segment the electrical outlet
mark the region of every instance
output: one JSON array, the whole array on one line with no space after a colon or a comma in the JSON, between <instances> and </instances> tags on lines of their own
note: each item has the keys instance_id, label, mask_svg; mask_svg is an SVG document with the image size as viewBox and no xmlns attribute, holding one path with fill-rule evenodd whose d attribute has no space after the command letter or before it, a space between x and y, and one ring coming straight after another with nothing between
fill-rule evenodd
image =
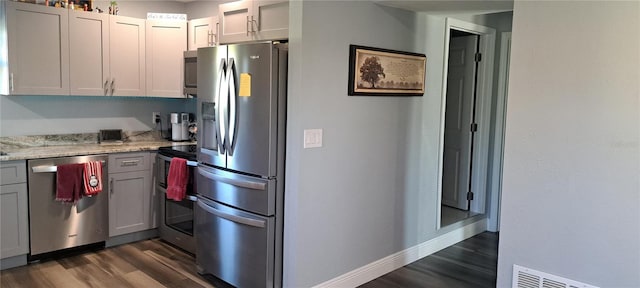
<instances>
[{"instance_id":1,"label":"electrical outlet","mask_svg":"<svg viewBox=\"0 0 640 288\"><path fill-rule=\"evenodd\" d=\"M152 122L153 124L160 123L161 118L160 113L161 112L152 112Z\"/></svg>"}]
</instances>

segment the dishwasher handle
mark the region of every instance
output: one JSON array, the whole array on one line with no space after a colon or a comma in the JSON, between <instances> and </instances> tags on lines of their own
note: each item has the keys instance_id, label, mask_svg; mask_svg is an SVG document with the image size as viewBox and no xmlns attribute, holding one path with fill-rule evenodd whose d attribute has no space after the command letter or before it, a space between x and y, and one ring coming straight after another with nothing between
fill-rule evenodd
<instances>
[{"instance_id":1,"label":"dishwasher handle","mask_svg":"<svg viewBox=\"0 0 640 288\"><path fill-rule=\"evenodd\" d=\"M34 173L48 173L57 172L57 166L34 166L36 167L32 167L33 174ZM102 165L106 164L106 161L102 160L104 161L100 161Z\"/></svg>"}]
</instances>

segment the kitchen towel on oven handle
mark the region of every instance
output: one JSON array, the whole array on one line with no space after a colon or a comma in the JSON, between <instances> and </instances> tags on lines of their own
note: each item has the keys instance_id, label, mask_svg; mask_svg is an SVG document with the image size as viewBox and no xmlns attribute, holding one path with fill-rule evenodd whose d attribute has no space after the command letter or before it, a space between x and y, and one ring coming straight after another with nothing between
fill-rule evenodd
<instances>
[{"instance_id":1,"label":"kitchen towel on oven handle","mask_svg":"<svg viewBox=\"0 0 640 288\"><path fill-rule=\"evenodd\" d=\"M177 201L181 201L185 198L189 176L189 171L187 167L187 160L182 158L177 157L173 157L170 163L169 172L167 178L167 182L166 197L173 200Z\"/></svg>"}]
</instances>

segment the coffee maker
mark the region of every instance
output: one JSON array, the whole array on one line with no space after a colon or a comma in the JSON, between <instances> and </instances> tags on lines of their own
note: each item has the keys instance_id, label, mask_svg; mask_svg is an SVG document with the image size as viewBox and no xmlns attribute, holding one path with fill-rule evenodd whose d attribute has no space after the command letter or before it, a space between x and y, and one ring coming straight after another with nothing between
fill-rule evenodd
<instances>
[{"instance_id":1,"label":"coffee maker","mask_svg":"<svg viewBox=\"0 0 640 288\"><path fill-rule=\"evenodd\" d=\"M189 140L189 128L188 130L189 122L189 113L170 113L171 131L171 141L185 141Z\"/></svg>"}]
</instances>

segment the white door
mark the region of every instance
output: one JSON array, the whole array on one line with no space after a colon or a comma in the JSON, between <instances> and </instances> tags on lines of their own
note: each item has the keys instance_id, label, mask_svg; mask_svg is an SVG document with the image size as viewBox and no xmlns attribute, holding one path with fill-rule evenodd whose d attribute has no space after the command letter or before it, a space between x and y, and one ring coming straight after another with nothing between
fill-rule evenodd
<instances>
[{"instance_id":1,"label":"white door","mask_svg":"<svg viewBox=\"0 0 640 288\"><path fill-rule=\"evenodd\" d=\"M106 95L109 78L109 18L108 14L91 13L70 10L69 14L70 68L70 95Z\"/></svg>"},{"instance_id":2,"label":"white door","mask_svg":"<svg viewBox=\"0 0 640 288\"><path fill-rule=\"evenodd\" d=\"M477 35L470 36L454 37L450 39L445 120L445 139L444 144L442 204L464 210L469 210L469 203L467 199L467 193L469 189L471 161L472 136L471 127L472 121L475 84L475 74L476 70L475 55L477 44Z\"/></svg>"},{"instance_id":3,"label":"white door","mask_svg":"<svg viewBox=\"0 0 640 288\"><path fill-rule=\"evenodd\" d=\"M145 78L145 20L128 17L110 15L110 37L109 41L110 49L110 95L125 96L142 96L146 95Z\"/></svg>"}]
</instances>

